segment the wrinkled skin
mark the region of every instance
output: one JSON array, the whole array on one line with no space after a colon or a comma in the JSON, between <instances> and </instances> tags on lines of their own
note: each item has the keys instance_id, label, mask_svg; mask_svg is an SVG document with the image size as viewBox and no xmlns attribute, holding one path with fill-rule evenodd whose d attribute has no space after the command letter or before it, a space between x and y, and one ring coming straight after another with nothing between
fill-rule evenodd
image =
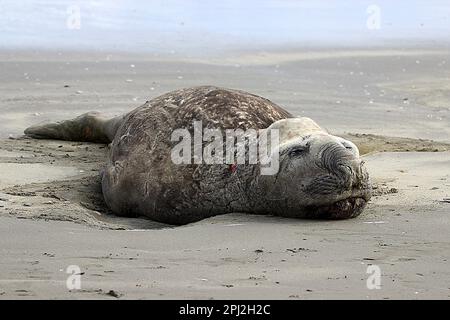
<instances>
[{"instance_id":1,"label":"wrinkled skin","mask_svg":"<svg viewBox=\"0 0 450 320\"><path fill-rule=\"evenodd\" d=\"M110 155L102 176L102 188L106 203L115 214L125 216L146 216L153 220L173 224L183 224L200 220L211 216L232 212L241 212L276 215L299 218L338 219L351 218L361 213L370 197L371 190L369 178L356 146L351 142L327 133L309 118L295 118L285 110L266 99L241 91L205 86L174 91L154 99L125 115L108 120L95 113L89 113L72 120L28 128L25 133L32 137L105 142L112 141ZM279 160L280 166L275 175L261 175L260 164L239 164L232 166L225 164L176 164L171 161L170 152L176 143L170 140L171 134L176 128L186 128L193 135L193 120L201 120L204 127L223 129L278 129L280 134Z\"/></svg>"},{"instance_id":2,"label":"wrinkled skin","mask_svg":"<svg viewBox=\"0 0 450 320\"><path fill-rule=\"evenodd\" d=\"M342 219L355 217L361 213L371 196L371 187L368 173L360 157L358 148L352 142L339 137L328 134L312 120L308 118L293 118L275 122L267 129L279 129L281 144L279 149L280 165L278 174L271 176L263 176L257 177L257 185L259 192L270 194L264 204L258 206L265 208L270 207L271 211L282 216L327 219Z\"/></svg>"}]
</instances>

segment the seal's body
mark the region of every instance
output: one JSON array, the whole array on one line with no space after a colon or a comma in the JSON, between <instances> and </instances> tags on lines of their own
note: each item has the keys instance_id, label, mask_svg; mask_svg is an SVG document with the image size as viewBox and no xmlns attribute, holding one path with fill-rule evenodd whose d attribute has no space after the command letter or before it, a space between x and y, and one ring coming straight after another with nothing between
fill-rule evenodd
<instances>
[{"instance_id":1,"label":"seal's body","mask_svg":"<svg viewBox=\"0 0 450 320\"><path fill-rule=\"evenodd\" d=\"M368 176L355 145L341 138L328 134L309 118L295 118L288 112L267 99L241 91L208 86L204 86L174 91L153 99L125 115L106 120L96 113L89 113L72 120L28 128L25 133L33 137L104 142L111 142L110 155L102 176L102 188L106 203L116 215L135 216L143 215L157 221L173 224L184 224L212 216L232 212L240 212L314 218L347 218L357 216L362 210L370 197L370 186ZM213 164L200 162L196 159L189 163L178 163L173 160L173 150L179 141L174 141L173 133L180 129L195 137L195 123L204 128L216 129L221 132L228 130L277 130L280 139L278 172L270 175L261 174L261 162L232 164L222 161ZM200 147L204 147L210 142L202 138ZM226 148L225 138L219 148ZM261 139L259 135L252 139Z\"/></svg>"}]
</instances>

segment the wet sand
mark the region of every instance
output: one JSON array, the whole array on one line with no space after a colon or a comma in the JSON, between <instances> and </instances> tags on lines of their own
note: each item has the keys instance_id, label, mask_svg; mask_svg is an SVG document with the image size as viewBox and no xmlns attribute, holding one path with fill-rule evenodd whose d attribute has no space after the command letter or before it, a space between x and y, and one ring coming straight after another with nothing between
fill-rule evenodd
<instances>
[{"instance_id":1,"label":"wet sand","mask_svg":"<svg viewBox=\"0 0 450 320\"><path fill-rule=\"evenodd\" d=\"M0 230L2 257L0 264L0 299L9 298L117 298L107 293L113 289L119 298L264 298L268 299L387 298L448 299L450 295L450 272L447 267L450 256L450 90L448 50L392 50L371 51L269 52L206 60L166 58L131 54L43 53L0 53ZM183 227L173 227L142 219L125 219L112 216L103 203L98 175L107 153L107 146L98 144L26 139L21 138L22 130L31 124L73 117L83 112L97 110L112 115L128 111L157 95L174 89L201 84L209 84L242 89L267 97L297 115L311 117L334 134L342 135L355 142L363 153L375 186L375 194L364 213L356 219L344 221L311 221L233 214L216 217ZM66 267L77 264L82 269L82 289L69 291L66 286ZM382 273L380 290L369 290L366 285L367 265L378 265Z\"/></svg>"}]
</instances>

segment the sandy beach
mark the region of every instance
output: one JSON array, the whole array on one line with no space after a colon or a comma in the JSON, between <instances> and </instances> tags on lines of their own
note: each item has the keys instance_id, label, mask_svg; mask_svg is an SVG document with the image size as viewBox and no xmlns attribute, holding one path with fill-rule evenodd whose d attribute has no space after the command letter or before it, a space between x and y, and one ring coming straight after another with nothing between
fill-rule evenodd
<instances>
[{"instance_id":1,"label":"sandy beach","mask_svg":"<svg viewBox=\"0 0 450 320\"><path fill-rule=\"evenodd\" d=\"M450 50L437 47L426 49L331 49L249 52L206 58L185 58L117 52L0 51L0 273L0 299L20 298L25 299L171 299L446 299L450 298L450 81ZM113 216L103 202L98 173L106 158L109 146L91 143L27 139L22 136L24 129L33 124L71 118L93 109L112 116L130 111L151 98L175 89L206 84L240 89L266 97L298 116L309 116L333 134L340 135L356 143L363 154L374 185L374 195L361 217L343 221L310 221L235 213L216 217L180 227L169 226L144 219L127 219ZM80 266L81 274L81 290L69 290L66 285L67 269L71 265ZM372 264L381 269L381 289L367 288L367 269Z\"/></svg>"}]
</instances>

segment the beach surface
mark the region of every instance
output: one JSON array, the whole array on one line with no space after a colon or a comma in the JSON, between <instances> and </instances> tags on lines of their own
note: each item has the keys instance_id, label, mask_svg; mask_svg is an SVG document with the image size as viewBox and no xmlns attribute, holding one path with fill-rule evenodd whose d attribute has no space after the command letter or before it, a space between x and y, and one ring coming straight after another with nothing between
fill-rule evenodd
<instances>
[{"instance_id":1,"label":"beach surface","mask_svg":"<svg viewBox=\"0 0 450 320\"><path fill-rule=\"evenodd\" d=\"M0 51L0 244L0 299L20 298L81 299L167 299L171 298L210 299L407 299L449 299L450 293L450 65L448 49L392 49L305 50L242 52L203 59L124 53ZM344 136L357 144L363 154L374 185L374 195L361 217L343 221L311 221L233 213L178 227L169 226L141 218L129 219L112 216L102 200L99 172L109 151L107 145L78 142L35 140L22 137L23 130L33 124L71 118L88 111L96 110L111 116L127 112L160 94L179 88L207 84L245 90L268 98L298 116L309 116L333 134ZM81 277L81 289L67 288L68 267L79 266ZM371 286L371 266L379 267L381 277L379 290Z\"/></svg>"}]
</instances>

